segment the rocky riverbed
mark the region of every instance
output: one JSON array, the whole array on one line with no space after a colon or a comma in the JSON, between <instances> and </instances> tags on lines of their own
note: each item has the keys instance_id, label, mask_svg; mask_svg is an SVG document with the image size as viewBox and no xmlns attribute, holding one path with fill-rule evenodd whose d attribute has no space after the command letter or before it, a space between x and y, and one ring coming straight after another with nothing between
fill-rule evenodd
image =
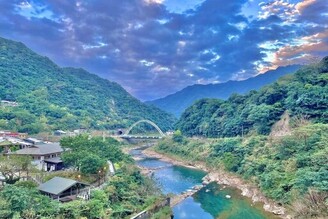
<instances>
[{"instance_id":1,"label":"rocky riverbed","mask_svg":"<svg viewBox=\"0 0 328 219\"><path fill-rule=\"evenodd\" d=\"M251 198L253 202L259 202L263 203L263 209L274 214L279 216L279 217L288 219L292 218L287 212L284 207L265 197L259 189L258 187L248 182L233 174L227 172L223 170L215 169L209 169L203 162L190 163L170 157L170 156L158 153L152 150L152 148L148 148L142 152L147 156L151 157L155 157L163 161L169 162L175 165L186 166L184 167L200 169L209 173L203 178L203 184L208 184L212 182L216 182L219 184L226 186L237 188L240 190L242 195Z\"/></svg>"}]
</instances>

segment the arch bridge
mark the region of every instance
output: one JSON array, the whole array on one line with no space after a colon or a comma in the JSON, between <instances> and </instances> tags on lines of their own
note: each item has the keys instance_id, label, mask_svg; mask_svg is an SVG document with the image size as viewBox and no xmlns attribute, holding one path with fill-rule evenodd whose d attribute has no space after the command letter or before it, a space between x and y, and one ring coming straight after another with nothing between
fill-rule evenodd
<instances>
[{"instance_id":1,"label":"arch bridge","mask_svg":"<svg viewBox=\"0 0 328 219\"><path fill-rule=\"evenodd\" d=\"M149 120L144 119L136 122L127 129L127 131L120 137L127 139L159 139L164 137L165 135L161 129L153 122ZM155 128L158 132L161 135L159 136L155 136L137 135L130 135L130 131L136 126L141 123L145 123L149 124Z\"/></svg>"}]
</instances>

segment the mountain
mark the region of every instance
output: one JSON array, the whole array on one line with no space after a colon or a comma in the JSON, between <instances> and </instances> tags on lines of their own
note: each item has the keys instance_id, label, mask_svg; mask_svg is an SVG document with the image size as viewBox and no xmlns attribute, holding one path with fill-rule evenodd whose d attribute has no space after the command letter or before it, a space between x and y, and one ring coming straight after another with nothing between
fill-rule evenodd
<instances>
[{"instance_id":1,"label":"mountain","mask_svg":"<svg viewBox=\"0 0 328 219\"><path fill-rule=\"evenodd\" d=\"M173 114L178 118L184 110L197 100L204 98L211 98L226 99L233 93L243 94L251 90L256 90L262 87L275 81L280 77L287 74L292 73L299 69L302 66L298 65L291 65L284 67L280 67L275 70L271 70L257 76L241 81L230 81L223 83L218 84L196 85L189 86L173 94L167 96L163 98L151 101L146 102L147 104L156 106L165 111Z\"/></svg>"},{"instance_id":2,"label":"mountain","mask_svg":"<svg viewBox=\"0 0 328 219\"><path fill-rule=\"evenodd\" d=\"M227 100L213 99L201 99L185 110L176 125L177 130L171 139L165 139L157 145L157 151L178 157L188 163L202 163L212 170L222 171L224 169L235 174L260 189L263 194L286 208L288 214L292 214L291 218L328 218L327 204L328 190L328 90L328 56L318 63L303 67L293 74L283 76L275 82L262 88L258 91L251 91L244 95L236 94L231 95ZM185 135L194 137L186 139Z\"/></svg>"},{"instance_id":3,"label":"mountain","mask_svg":"<svg viewBox=\"0 0 328 219\"><path fill-rule=\"evenodd\" d=\"M175 120L173 116L153 106L149 106L141 102L132 96L127 92L118 84L99 77L82 69L70 68L62 68L53 63L49 58L41 56L32 51L23 44L2 38L0 38L0 100L15 101L19 105L15 107L4 107L0 108L0 129L9 129L32 133L36 133L40 131L48 131L56 129L73 129L78 128L109 129L124 128L141 119L148 119L156 123L164 130L170 129Z\"/></svg>"},{"instance_id":4,"label":"mountain","mask_svg":"<svg viewBox=\"0 0 328 219\"><path fill-rule=\"evenodd\" d=\"M241 136L251 132L255 132L261 134L269 134L271 130L272 125L280 119L284 113L286 122L291 116L291 123L296 124L299 122L310 120L316 123L328 123L328 55L319 63L307 66L300 69L294 74L284 76L274 83L266 86L257 91L251 91L245 95L233 94L227 100L209 99L201 99L185 110L177 124L177 128L181 130L184 134L191 136L195 135L213 137L228 137Z\"/></svg>"}]
</instances>

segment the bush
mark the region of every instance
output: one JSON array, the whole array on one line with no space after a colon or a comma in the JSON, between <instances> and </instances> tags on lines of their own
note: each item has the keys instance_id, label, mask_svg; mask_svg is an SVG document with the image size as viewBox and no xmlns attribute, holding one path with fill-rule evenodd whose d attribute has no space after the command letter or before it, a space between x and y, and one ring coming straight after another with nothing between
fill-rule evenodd
<instances>
[{"instance_id":1,"label":"bush","mask_svg":"<svg viewBox=\"0 0 328 219\"><path fill-rule=\"evenodd\" d=\"M18 187L22 187L30 189L36 188L38 185L36 182L29 180L27 181L19 181L14 184L14 185Z\"/></svg>"}]
</instances>

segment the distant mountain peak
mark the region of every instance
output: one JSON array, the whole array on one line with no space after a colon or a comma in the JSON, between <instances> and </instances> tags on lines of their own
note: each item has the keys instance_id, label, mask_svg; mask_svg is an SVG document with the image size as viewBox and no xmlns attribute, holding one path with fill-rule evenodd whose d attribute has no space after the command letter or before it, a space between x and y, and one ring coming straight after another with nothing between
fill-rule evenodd
<instances>
[{"instance_id":1,"label":"distant mountain peak","mask_svg":"<svg viewBox=\"0 0 328 219\"><path fill-rule=\"evenodd\" d=\"M156 106L163 110L173 114L177 117L179 117L185 109L191 105L196 101L203 98L210 98L227 99L232 93L236 93L243 94L251 90L256 90L260 88L265 85L269 84L277 80L278 78L287 74L293 73L299 69L302 65L291 65L287 66L279 67L274 70L270 70L265 73L240 81L229 80L229 81L223 83L213 84L206 84L208 85L199 84L191 85L175 93L159 99L151 101L148 101L145 103Z\"/></svg>"}]
</instances>

